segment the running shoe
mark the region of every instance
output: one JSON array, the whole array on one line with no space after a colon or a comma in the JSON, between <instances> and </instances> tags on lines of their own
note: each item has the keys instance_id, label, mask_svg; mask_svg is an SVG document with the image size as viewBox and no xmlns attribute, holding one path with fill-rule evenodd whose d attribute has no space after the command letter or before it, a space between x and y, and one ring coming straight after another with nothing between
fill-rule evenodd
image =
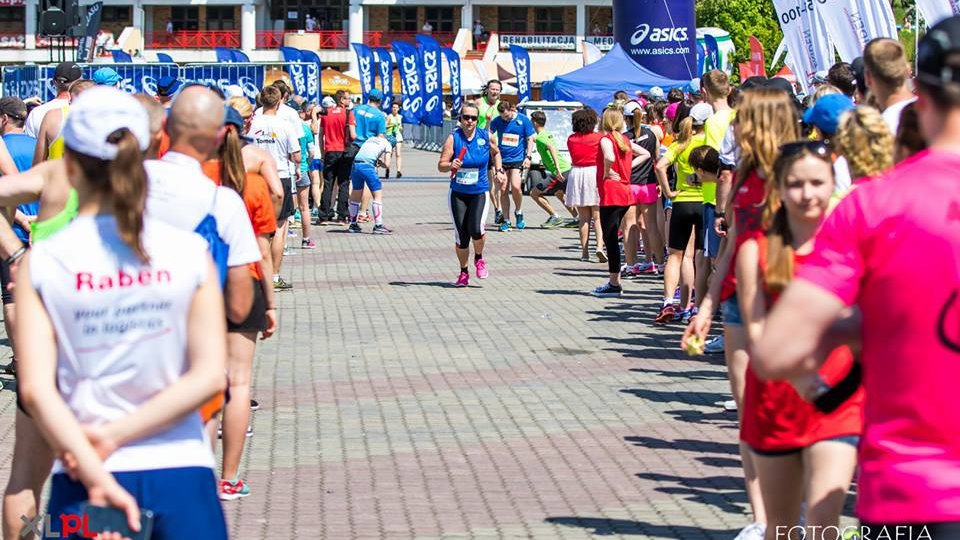
<instances>
[{"instance_id":1,"label":"running shoe","mask_svg":"<svg viewBox=\"0 0 960 540\"><path fill-rule=\"evenodd\" d=\"M761 540L765 537L766 525L762 523L752 523L741 530L734 540Z\"/></svg>"},{"instance_id":2,"label":"running shoe","mask_svg":"<svg viewBox=\"0 0 960 540\"><path fill-rule=\"evenodd\" d=\"M681 323L685 325L689 324L692 319L698 312L698 308L694 306L687 309L683 311L678 318L680 319Z\"/></svg>"},{"instance_id":3,"label":"running shoe","mask_svg":"<svg viewBox=\"0 0 960 540\"><path fill-rule=\"evenodd\" d=\"M284 248L283 255L286 256L294 256L298 254L296 251L291 248L287 247Z\"/></svg>"},{"instance_id":4,"label":"running shoe","mask_svg":"<svg viewBox=\"0 0 960 540\"><path fill-rule=\"evenodd\" d=\"M568 219L563 222L562 227L565 228L579 228L579 221L576 219Z\"/></svg>"},{"instance_id":5,"label":"running shoe","mask_svg":"<svg viewBox=\"0 0 960 540\"><path fill-rule=\"evenodd\" d=\"M228 501L250 496L250 490L238 477L232 481L220 480L220 492L219 496L221 500Z\"/></svg>"},{"instance_id":6,"label":"running shoe","mask_svg":"<svg viewBox=\"0 0 960 540\"><path fill-rule=\"evenodd\" d=\"M543 223L542 228L550 229L559 227L564 223L559 217L555 216L551 216Z\"/></svg>"},{"instance_id":7,"label":"running shoe","mask_svg":"<svg viewBox=\"0 0 960 540\"><path fill-rule=\"evenodd\" d=\"M299 209L297 209L294 214L293 217L294 222L300 222L301 220L301 213Z\"/></svg>"},{"instance_id":8,"label":"running shoe","mask_svg":"<svg viewBox=\"0 0 960 540\"><path fill-rule=\"evenodd\" d=\"M495 213L494 225L501 225L504 221L504 215L502 211L500 210L496 210Z\"/></svg>"},{"instance_id":9,"label":"running shoe","mask_svg":"<svg viewBox=\"0 0 960 540\"><path fill-rule=\"evenodd\" d=\"M732 400L727 400L722 403L722 406L724 410L734 412L732 411L737 411L738 407L736 401L731 399Z\"/></svg>"},{"instance_id":10,"label":"running shoe","mask_svg":"<svg viewBox=\"0 0 960 540\"><path fill-rule=\"evenodd\" d=\"M306 239L301 241L301 249L314 249L316 248L316 244L314 240L312 239Z\"/></svg>"},{"instance_id":11,"label":"running shoe","mask_svg":"<svg viewBox=\"0 0 960 540\"><path fill-rule=\"evenodd\" d=\"M679 303L679 302L681 298L681 292L680 287L677 287L674 293L673 297L674 303Z\"/></svg>"},{"instance_id":12,"label":"running shoe","mask_svg":"<svg viewBox=\"0 0 960 540\"><path fill-rule=\"evenodd\" d=\"M511 225L509 221L503 221L499 226L500 233L501 232L506 232L510 231L511 227Z\"/></svg>"},{"instance_id":13,"label":"running shoe","mask_svg":"<svg viewBox=\"0 0 960 540\"><path fill-rule=\"evenodd\" d=\"M469 285L469 273L461 271L454 285L459 288L466 287Z\"/></svg>"},{"instance_id":14,"label":"running shoe","mask_svg":"<svg viewBox=\"0 0 960 540\"><path fill-rule=\"evenodd\" d=\"M605 263L609 260L605 252L605 250L599 249L595 252L597 258L600 263Z\"/></svg>"},{"instance_id":15,"label":"running shoe","mask_svg":"<svg viewBox=\"0 0 960 540\"><path fill-rule=\"evenodd\" d=\"M396 177L398 179L403 177L403 176L402 172L398 171L397 170Z\"/></svg>"},{"instance_id":16,"label":"running shoe","mask_svg":"<svg viewBox=\"0 0 960 540\"><path fill-rule=\"evenodd\" d=\"M476 275L478 279L485 279L489 277L489 273L484 259L480 259L475 262Z\"/></svg>"},{"instance_id":17,"label":"running shoe","mask_svg":"<svg viewBox=\"0 0 960 540\"><path fill-rule=\"evenodd\" d=\"M704 349L705 354L723 354L725 346L723 334L710 340L705 344Z\"/></svg>"},{"instance_id":18,"label":"running shoe","mask_svg":"<svg viewBox=\"0 0 960 540\"><path fill-rule=\"evenodd\" d=\"M256 411L260 409L260 405L258 401L251 398L250 403L250 407L251 411Z\"/></svg>"},{"instance_id":19,"label":"running shoe","mask_svg":"<svg viewBox=\"0 0 960 540\"><path fill-rule=\"evenodd\" d=\"M291 227L288 231L288 237L295 237L297 236L297 232L295 231L293 227Z\"/></svg>"},{"instance_id":20,"label":"running shoe","mask_svg":"<svg viewBox=\"0 0 960 540\"><path fill-rule=\"evenodd\" d=\"M516 225L517 230L521 230L525 229L525 221L524 217L522 213L515 213Z\"/></svg>"},{"instance_id":21,"label":"running shoe","mask_svg":"<svg viewBox=\"0 0 960 540\"><path fill-rule=\"evenodd\" d=\"M373 226L372 234L377 235L390 235L393 231L382 224Z\"/></svg>"},{"instance_id":22,"label":"running shoe","mask_svg":"<svg viewBox=\"0 0 960 540\"><path fill-rule=\"evenodd\" d=\"M385 179L389 179L390 177L390 173L389 169L387 169L383 178Z\"/></svg>"},{"instance_id":23,"label":"running shoe","mask_svg":"<svg viewBox=\"0 0 960 540\"><path fill-rule=\"evenodd\" d=\"M317 219L319 218L319 208L313 208L311 211L311 217Z\"/></svg>"},{"instance_id":24,"label":"running shoe","mask_svg":"<svg viewBox=\"0 0 960 540\"><path fill-rule=\"evenodd\" d=\"M608 282L594 289L591 293L594 297L604 298L611 297L618 297L622 296L622 287L613 285Z\"/></svg>"},{"instance_id":25,"label":"running shoe","mask_svg":"<svg viewBox=\"0 0 960 540\"><path fill-rule=\"evenodd\" d=\"M349 233L362 233L362 230L358 223L351 223L348 228L347 231Z\"/></svg>"},{"instance_id":26,"label":"running shoe","mask_svg":"<svg viewBox=\"0 0 960 540\"><path fill-rule=\"evenodd\" d=\"M583 262L591 262L590 256L587 254L583 254L580 259Z\"/></svg>"},{"instance_id":27,"label":"running shoe","mask_svg":"<svg viewBox=\"0 0 960 540\"><path fill-rule=\"evenodd\" d=\"M675 307L671 304L667 304L662 307L654 322L659 324L663 324L671 322L674 318L676 313Z\"/></svg>"},{"instance_id":28,"label":"running shoe","mask_svg":"<svg viewBox=\"0 0 960 540\"><path fill-rule=\"evenodd\" d=\"M282 277L275 281L274 282L274 291L282 291L289 290L293 288L292 284L287 283Z\"/></svg>"},{"instance_id":29,"label":"running shoe","mask_svg":"<svg viewBox=\"0 0 960 540\"><path fill-rule=\"evenodd\" d=\"M636 265L629 265L625 264L621 267L620 274L621 277L632 277L637 275L636 270Z\"/></svg>"}]
</instances>

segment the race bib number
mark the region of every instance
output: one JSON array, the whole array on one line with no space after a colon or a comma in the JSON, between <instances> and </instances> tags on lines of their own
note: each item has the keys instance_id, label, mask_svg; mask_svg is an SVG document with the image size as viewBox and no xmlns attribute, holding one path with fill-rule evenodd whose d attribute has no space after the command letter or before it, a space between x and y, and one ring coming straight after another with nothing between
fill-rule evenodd
<instances>
[{"instance_id":1,"label":"race bib number","mask_svg":"<svg viewBox=\"0 0 960 540\"><path fill-rule=\"evenodd\" d=\"M455 182L458 184L463 185L476 185L479 180L479 169L461 169L457 171Z\"/></svg>"},{"instance_id":2,"label":"race bib number","mask_svg":"<svg viewBox=\"0 0 960 540\"><path fill-rule=\"evenodd\" d=\"M515 147L519 146L520 138L518 134L503 134L502 139L501 145L505 147Z\"/></svg>"}]
</instances>

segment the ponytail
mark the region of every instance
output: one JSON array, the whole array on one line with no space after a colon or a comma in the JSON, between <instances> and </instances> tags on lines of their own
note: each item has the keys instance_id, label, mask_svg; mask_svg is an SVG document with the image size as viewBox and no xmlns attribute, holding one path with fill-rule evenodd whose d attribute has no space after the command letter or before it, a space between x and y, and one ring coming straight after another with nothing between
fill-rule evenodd
<instances>
[{"instance_id":1,"label":"ponytail","mask_svg":"<svg viewBox=\"0 0 960 540\"><path fill-rule=\"evenodd\" d=\"M620 131L614 131L610 133L610 134L620 151L624 153L630 152L631 148L630 144Z\"/></svg>"},{"instance_id":2,"label":"ponytail","mask_svg":"<svg viewBox=\"0 0 960 540\"><path fill-rule=\"evenodd\" d=\"M764 270L764 279L768 291L772 294L778 294L782 292L793 278L794 270L794 250L792 246L793 240L787 218L787 211L785 206L778 204L779 208L768 218L766 208L764 214L764 223L770 222L766 230L767 256L766 268ZM768 203L767 209L771 208Z\"/></svg>"},{"instance_id":3,"label":"ponytail","mask_svg":"<svg viewBox=\"0 0 960 540\"><path fill-rule=\"evenodd\" d=\"M684 152L690 143L693 137L693 133L694 129L693 124L693 118L688 116L681 121L679 125L679 132L676 141L680 145L673 153L678 156Z\"/></svg>"},{"instance_id":4,"label":"ponytail","mask_svg":"<svg viewBox=\"0 0 960 540\"><path fill-rule=\"evenodd\" d=\"M219 155L221 163L221 185L232 189L242 196L245 185L246 173L243 161L242 150L242 143L238 132L236 126L228 124L224 140L219 149Z\"/></svg>"}]
</instances>

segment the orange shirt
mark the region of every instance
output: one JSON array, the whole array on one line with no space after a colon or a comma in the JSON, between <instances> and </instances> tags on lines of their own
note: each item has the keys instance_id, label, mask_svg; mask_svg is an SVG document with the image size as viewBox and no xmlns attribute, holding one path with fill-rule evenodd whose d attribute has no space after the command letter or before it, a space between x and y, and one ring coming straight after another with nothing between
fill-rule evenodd
<instances>
[{"instance_id":1,"label":"orange shirt","mask_svg":"<svg viewBox=\"0 0 960 540\"><path fill-rule=\"evenodd\" d=\"M263 177L257 173L247 172L242 195L255 235L268 235L276 232L276 222L273 204L268 185ZM208 160L202 164L203 173L220 186L221 164L220 160ZM259 263L251 263L250 268L252 276L259 281L262 279Z\"/></svg>"}]
</instances>

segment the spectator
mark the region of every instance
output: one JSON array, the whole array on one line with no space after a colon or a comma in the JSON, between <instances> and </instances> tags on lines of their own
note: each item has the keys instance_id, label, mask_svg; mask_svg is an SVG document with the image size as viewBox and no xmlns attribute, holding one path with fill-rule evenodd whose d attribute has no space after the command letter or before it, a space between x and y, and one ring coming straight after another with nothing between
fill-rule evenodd
<instances>
[{"instance_id":1,"label":"spectator","mask_svg":"<svg viewBox=\"0 0 960 540\"><path fill-rule=\"evenodd\" d=\"M425 21L424 24L421 29L424 34L431 34L433 30L433 27L429 21Z\"/></svg>"},{"instance_id":2,"label":"spectator","mask_svg":"<svg viewBox=\"0 0 960 540\"><path fill-rule=\"evenodd\" d=\"M317 28L317 21L309 14L307 14L305 20L305 30L308 32L314 32Z\"/></svg>"},{"instance_id":3,"label":"spectator","mask_svg":"<svg viewBox=\"0 0 960 540\"><path fill-rule=\"evenodd\" d=\"M827 82L841 91L845 95L853 99L857 89L857 81L855 72L851 64L844 62L839 62L831 67L827 74Z\"/></svg>"}]
</instances>

